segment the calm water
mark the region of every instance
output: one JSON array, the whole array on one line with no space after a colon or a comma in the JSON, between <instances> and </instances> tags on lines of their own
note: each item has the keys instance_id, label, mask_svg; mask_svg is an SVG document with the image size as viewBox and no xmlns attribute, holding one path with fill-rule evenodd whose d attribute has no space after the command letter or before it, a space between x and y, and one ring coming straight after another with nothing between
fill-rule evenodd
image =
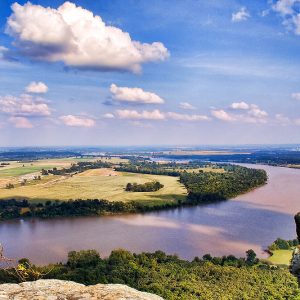
<instances>
[{"instance_id":1,"label":"calm water","mask_svg":"<svg viewBox=\"0 0 300 300\"><path fill-rule=\"evenodd\" d=\"M250 248L254 249L260 256L264 256L263 249L278 237L289 239L295 238L295 230L293 215L300 210L300 170L265 166L254 166L266 169L269 175L269 183L265 186L238 197L234 200L210 205L177 209L146 214L106 217L65 218L52 220L23 220L0 223L0 240L6 248L6 256L13 258L29 257L34 263L44 263L64 261L69 250L97 249L102 256L107 256L112 249L123 248L136 252L162 250L171 254L175 253L188 259L208 253L219 256L229 254L244 256L245 251Z\"/></svg>"}]
</instances>

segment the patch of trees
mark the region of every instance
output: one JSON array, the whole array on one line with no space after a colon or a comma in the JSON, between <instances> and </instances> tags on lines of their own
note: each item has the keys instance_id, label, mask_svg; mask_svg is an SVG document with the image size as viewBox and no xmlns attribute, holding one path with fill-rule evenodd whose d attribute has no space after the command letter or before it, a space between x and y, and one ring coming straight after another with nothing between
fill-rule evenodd
<instances>
[{"instance_id":1,"label":"patch of trees","mask_svg":"<svg viewBox=\"0 0 300 300\"><path fill-rule=\"evenodd\" d=\"M143 184L132 183L128 183L125 188L125 191L132 192L154 192L164 187L164 185L157 181L152 181L154 182L147 182Z\"/></svg>"},{"instance_id":2,"label":"patch of trees","mask_svg":"<svg viewBox=\"0 0 300 300\"><path fill-rule=\"evenodd\" d=\"M133 202L110 202L110 201L94 199L95 200L53 201L48 201L44 203L32 203L26 200L20 201L14 199L10 200L0 200L0 220L4 220L16 218L36 217L47 218L65 216L81 216L100 215L114 213L126 213L139 211L139 206Z\"/></svg>"},{"instance_id":3,"label":"patch of trees","mask_svg":"<svg viewBox=\"0 0 300 300\"><path fill-rule=\"evenodd\" d=\"M277 238L268 248L268 250L272 251L277 250L289 250L299 245L299 243L298 239L289 240L285 240L280 238Z\"/></svg>"},{"instance_id":4,"label":"patch of trees","mask_svg":"<svg viewBox=\"0 0 300 300\"><path fill-rule=\"evenodd\" d=\"M15 184L9 183L7 184L6 185L6 189L12 189L16 186L13 185Z\"/></svg>"},{"instance_id":5,"label":"patch of trees","mask_svg":"<svg viewBox=\"0 0 300 300\"><path fill-rule=\"evenodd\" d=\"M0 151L0 159L4 161L32 161L40 159L62 158L71 157L82 157L82 154L78 152L74 151L60 150L47 150L43 149L35 151L24 149L16 151L12 150L2 151Z\"/></svg>"},{"instance_id":6,"label":"patch of trees","mask_svg":"<svg viewBox=\"0 0 300 300\"><path fill-rule=\"evenodd\" d=\"M78 200L60 201L53 201L49 200L44 203L32 203L26 200L19 201L14 199L8 200L0 200L0 221L12 219L36 217L43 218L48 218L68 216L99 216L107 214L130 213L141 213L159 210L174 208L191 204L183 202L169 202L152 205L145 204L141 202L131 201L126 202L118 201L110 201L99 199Z\"/></svg>"},{"instance_id":7,"label":"patch of trees","mask_svg":"<svg viewBox=\"0 0 300 300\"><path fill-rule=\"evenodd\" d=\"M76 251L69 252L67 262L40 267L31 265L31 269L36 269L38 273L46 274L44 278L68 280L90 285L101 283L125 284L139 290L157 294L167 300L178 300L187 299L192 300L251 299L263 300L270 299L298 299L300 292L296 278L290 274L288 270L270 266L258 261L253 250L248 250L246 258L237 258L231 255L219 258L213 258L209 255L205 255L202 259L196 258L192 261L183 260L174 255L168 255L161 251L150 253L133 254L125 250L113 250L108 258L101 258L98 252L94 250ZM16 278L1 269L0 274L0 283L9 282L16 282Z\"/></svg>"},{"instance_id":8,"label":"patch of trees","mask_svg":"<svg viewBox=\"0 0 300 300\"><path fill-rule=\"evenodd\" d=\"M55 167L52 169L47 170L43 169L41 170L41 174L45 176L50 174L55 175L68 175L76 173L80 173L90 169L107 168L109 168L113 166L113 164L109 162L104 162L100 160L99 160L95 162L79 162L75 164L70 165L72 167L59 169Z\"/></svg>"},{"instance_id":9,"label":"patch of trees","mask_svg":"<svg viewBox=\"0 0 300 300\"><path fill-rule=\"evenodd\" d=\"M267 174L264 170L254 169L232 165L224 166L226 173L206 172L192 173L184 172L180 174L180 182L184 184L188 191L188 203L198 203L212 201L219 201L229 199L262 185L267 182Z\"/></svg>"},{"instance_id":10,"label":"patch of trees","mask_svg":"<svg viewBox=\"0 0 300 300\"><path fill-rule=\"evenodd\" d=\"M180 171L176 169L172 169L170 170L155 163L143 163L139 164L127 164L129 165L123 164L115 168L116 171L124 172L137 173L145 174L162 175L178 177L180 175Z\"/></svg>"},{"instance_id":11,"label":"patch of trees","mask_svg":"<svg viewBox=\"0 0 300 300\"><path fill-rule=\"evenodd\" d=\"M0 162L0 168L2 168L11 164L9 163L2 162L1 164Z\"/></svg>"}]
</instances>

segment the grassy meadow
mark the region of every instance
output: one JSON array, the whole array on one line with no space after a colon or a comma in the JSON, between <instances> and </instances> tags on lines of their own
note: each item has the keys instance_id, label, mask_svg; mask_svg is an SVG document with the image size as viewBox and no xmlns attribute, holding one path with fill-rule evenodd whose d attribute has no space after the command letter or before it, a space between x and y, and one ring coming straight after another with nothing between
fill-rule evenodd
<instances>
[{"instance_id":1,"label":"grassy meadow","mask_svg":"<svg viewBox=\"0 0 300 300\"><path fill-rule=\"evenodd\" d=\"M273 264L278 265L290 265L290 260L291 262L293 250L275 250L271 252L273 253L272 254L267 260Z\"/></svg>"},{"instance_id":2,"label":"grassy meadow","mask_svg":"<svg viewBox=\"0 0 300 300\"><path fill-rule=\"evenodd\" d=\"M111 201L140 201L149 204L170 202L185 198L187 192L184 186L178 182L178 178L167 176L140 174L117 172L111 169L93 169L71 176L55 176L51 175L42 177L42 180L34 180L30 181L24 186L18 184L12 189L0 188L0 199L9 199L13 198L20 199L27 199L33 201L59 200L80 199L92 199L96 198L101 199L105 199ZM124 189L128 182L142 184L154 180L158 181L165 186L157 192L141 192L137 193L127 192ZM33 173L47 167L41 161L36 165L30 166L9 168L2 170L3 176L7 181L8 175L12 176L11 181L16 175ZM66 159L58 162L61 164L66 163ZM58 166L56 163L54 166Z\"/></svg>"}]
</instances>

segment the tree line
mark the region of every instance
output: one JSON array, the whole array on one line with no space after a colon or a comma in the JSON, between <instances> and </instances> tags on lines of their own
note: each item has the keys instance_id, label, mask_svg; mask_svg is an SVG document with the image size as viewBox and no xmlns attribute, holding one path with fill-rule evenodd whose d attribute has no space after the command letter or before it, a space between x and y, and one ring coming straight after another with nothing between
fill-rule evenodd
<instances>
[{"instance_id":1,"label":"tree line","mask_svg":"<svg viewBox=\"0 0 300 300\"><path fill-rule=\"evenodd\" d=\"M55 175L68 175L76 173L80 173L90 169L107 168L109 168L113 166L113 164L109 162L104 162L100 160L99 160L95 162L88 162L90 161L83 162L79 162L75 164L70 165L72 167L59 169L55 167L51 169L45 170L47 169L41 169L41 174L45 176L50 174Z\"/></svg>"}]
</instances>

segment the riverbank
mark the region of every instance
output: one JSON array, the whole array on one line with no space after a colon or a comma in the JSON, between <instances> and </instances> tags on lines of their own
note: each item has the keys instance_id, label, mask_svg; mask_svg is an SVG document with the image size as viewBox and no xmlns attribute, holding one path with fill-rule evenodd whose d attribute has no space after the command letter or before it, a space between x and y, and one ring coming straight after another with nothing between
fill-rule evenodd
<instances>
[{"instance_id":1,"label":"riverbank","mask_svg":"<svg viewBox=\"0 0 300 300\"><path fill-rule=\"evenodd\" d=\"M161 189L149 193L145 192L126 192L124 187L120 187L121 196L125 193L131 197L135 193L135 199L142 199L134 201L109 201L101 199L81 199L65 201L53 201L49 200L42 202L31 201L26 199L20 201L13 199L0 201L0 220L37 217L44 218L50 218L66 216L98 216L125 213L137 213L162 210L165 209L214 203L233 198L240 194L248 192L256 188L261 186L267 182L267 175L264 170L252 169L239 166L227 165L223 167L223 172L204 172L201 170L189 172L185 170L178 173L178 178L166 176L177 181L178 185L184 186L187 192L186 196L179 194L175 194L171 197L166 194L161 194L161 190L168 188L161 184ZM136 166L128 165L124 166L127 172L132 168L134 174L142 175L150 173L155 174L153 176L164 177L160 174L169 174L169 170L163 169L159 166L147 163L141 168ZM143 199L143 194L149 194L154 200ZM79 190L80 195L81 188L76 186ZM48 189L45 185L42 189ZM81 173L78 177L85 173Z\"/></svg>"}]
</instances>

